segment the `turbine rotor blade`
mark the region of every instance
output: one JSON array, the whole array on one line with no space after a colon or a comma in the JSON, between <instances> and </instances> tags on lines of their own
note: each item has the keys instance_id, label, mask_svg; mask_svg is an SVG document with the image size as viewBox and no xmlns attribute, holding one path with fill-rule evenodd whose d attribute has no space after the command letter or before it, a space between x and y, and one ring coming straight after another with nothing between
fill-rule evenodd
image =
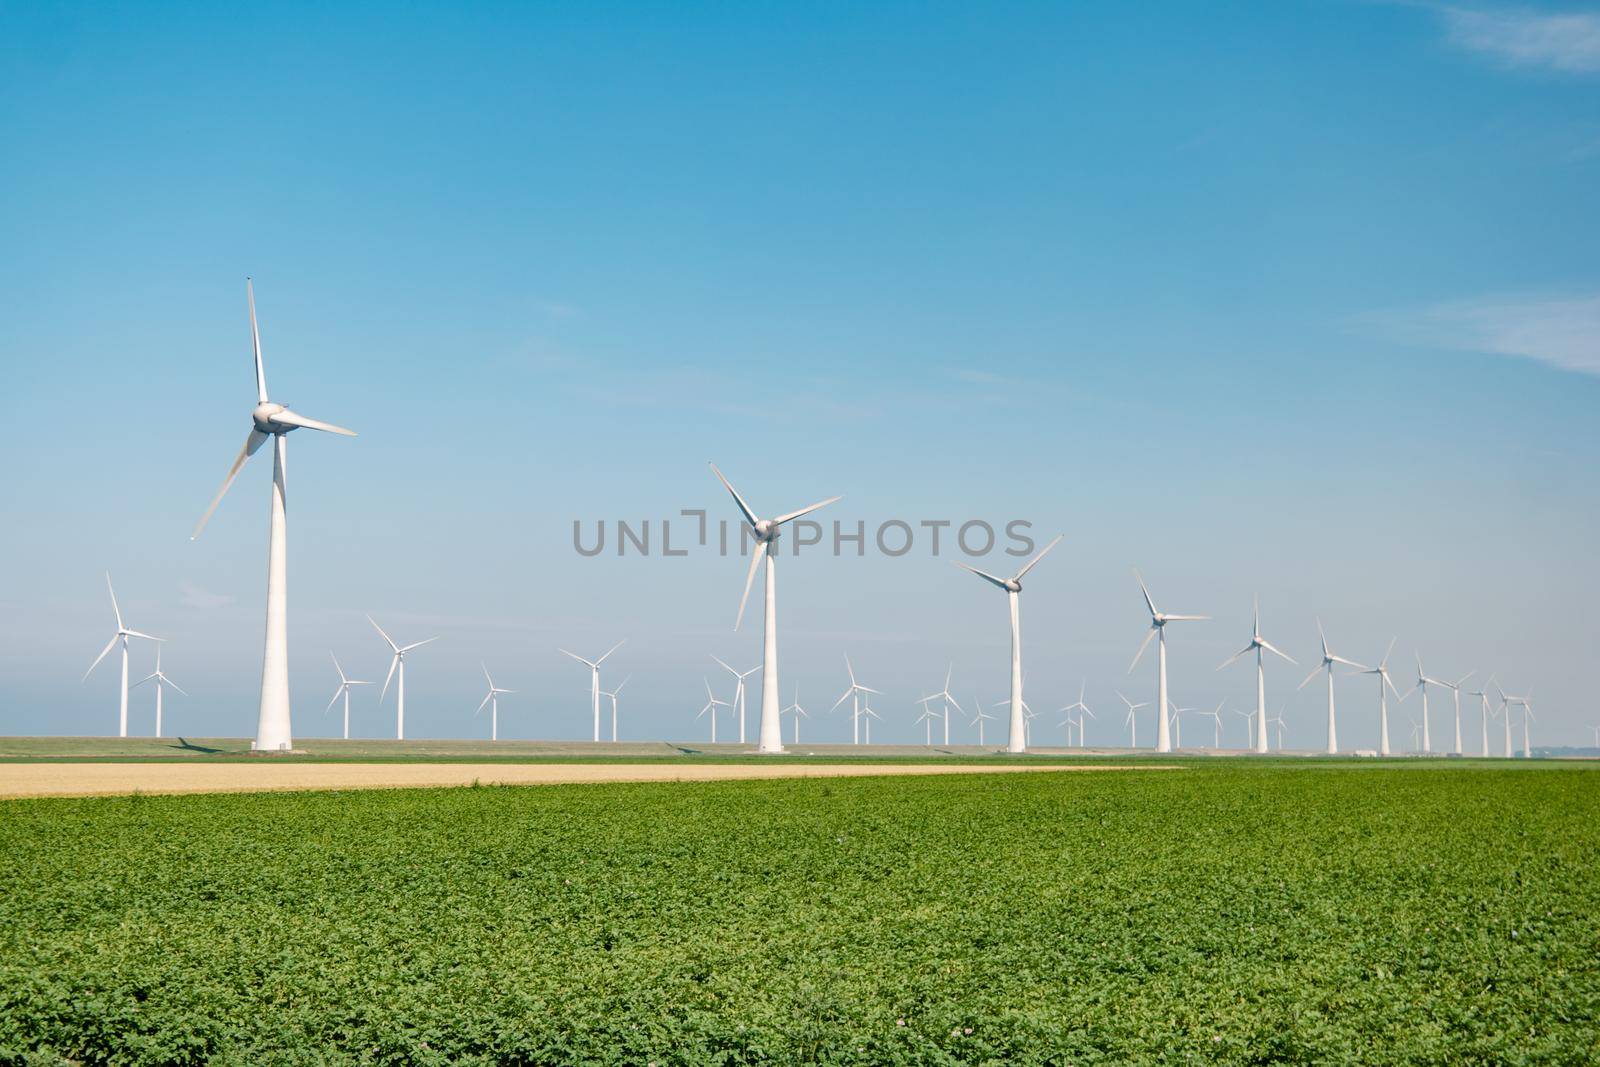
<instances>
[{"instance_id":1,"label":"turbine rotor blade","mask_svg":"<svg viewBox=\"0 0 1600 1067\"><path fill-rule=\"evenodd\" d=\"M1265 640L1260 640L1260 646L1275 654L1289 662L1298 665L1297 661Z\"/></svg>"},{"instance_id":2,"label":"turbine rotor blade","mask_svg":"<svg viewBox=\"0 0 1600 1067\"><path fill-rule=\"evenodd\" d=\"M1217 670L1223 669L1237 661L1255 648L1254 642L1218 666Z\"/></svg>"},{"instance_id":3,"label":"turbine rotor blade","mask_svg":"<svg viewBox=\"0 0 1600 1067\"><path fill-rule=\"evenodd\" d=\"M114 635L102 651L95 659L83 677L85 681L95 668L112 650L121 636L120 630L118 634Z\"/></svg>"},{"instance_id":4,"label":"turbine rotor blade","mask_svg":"<svg viewBox=\"0 0 1600 1067\"><path fill-rule=\"evenodd\" d=\"M197 539L225 495L233 483L242 467L251 455L257 451L270 435L256 429L252 428L243 447L236 458L219 490L191 533L191 540Z\"/></svg>"},{"instance_id":5,"label":"turbine rotor blade","mask_svg":"<svg viewBox=\"0 0 1600 1067\"><path fill-rule=\"evenodd\" d=\"M1128 669L1130 674L1140 661L1145 650L1158 631L1158 627L1154 624L1148 629L1145 637L1141 643Z\"/></svg>"},{"instance_id":6,"label":"turbine rotor blade","mask_svg":"<svg viewBox=\"0 0 1600 1067\"><path fill-rule=\"evenodd\" d=\"M370 615L366 615L369 621L393 651L398 652L400 651L399 647L379 625L374 621Z\"/></svg>"},{"instance_id":7,"label":"turbine rotor blade","mask_svg":"<svg viewBox=\"0 0 1600 1067\"><path fill-rule=\"evenodd\" d=\"M958 561L952 561L958 566L990 582L999 588L1009 590L1005 579L1000 578L992 574L974 568Z\"/></svg>"},{"instance_id":8,"label":"turbine rotor blade","mask_svg":"<svg viewBox=\"0 0 1600 1067\"><path fill-rule=\"evenodd\" d=\"M839 500L842 496L837 495L810 505L806 507L780 516L772 520L772 525L778 526L828 505Z\"/></svg>"},{"instance_id":9,"label":"turbine rotor blade","mask_svg":"<svg viewBox=\"0 0 1600 1067\"><path fill-rule=\"evenodd\" d=\"M397 667L400 662L398 652L392 657L390 667L380 692L380 703L384 698Z\"/></svg>"},{"instance_id":10,"label":"turbine rotor blade","mask_svg":"<svg viewBox=\"0 0 1600 1067\"><path fill-rule=\"evenodd\" d=\"M743 591L734 629L738 631L742 624L742 618L754 580L760 565L769 550L769 541L759 541L751 555L751 562L747 574L747 580Z\"/></svg>"},{"instance_id":11,"label":"turbine rotor blade","mask_svg":"<svg viewBox=\"0 0 1600 1067\"><path fill-rule=\"evenodd\" d=\"M253 280L247 277L247 294L254 360L255 375L258 393L258 402L265 403L268 399L267 385L265 381L263 360L253 293Z\"/></svg>"},{"instance_id":12,"label":"turbine rotor blade","mask_svg":"<svg viewBox=\"0 0 1600 1067\"><path fill-rule=\"evenodd\" d=\"M759 519L753 511L723 475L713 462L710 466L714 474L729 492L743 515L752 528L759 524Z\"/></svg>"},{"instance_id":13,"label":"turbine rotor blade","mask_svg":"<svg viewBox=\"0 0 1600 1067\"><path fill-rule=\"evenodd\" d=\"M1296 687L1297 691L1304 688L1308 684L1324 669L1324 665L1319 664L1317 667L1313 668L1300 685Z\"/></svg>"},{"instance_id":14,"label":"turbine rotor blade","mask_svg":"<svg viewBox=\"0 0 1600 1067\"><path fill-rule=\"evenodd\" d=\"M272 422L296 427L312 429L350 437L358 436L356 432L330 423L302 416L287 409L285 409L270 417Z\"/></svg>"},{"instance_id":15,"label":"turbine rotor blade","mask_svg":"<svg viewBox=\"0 0 1600 1067\"><path fill-rule=\"evenodd\" d=\"M1062 540L1064 534L1058 534L1051 542L1018 571L1012 580L1019 581L1051 550Z\"/></svg>"},{"instance_id":16,"label":"turbine rotor blade","mask_svg":"<svg viewBox=\"0 0 1600 1067\"><path fill-rule=\"evenodd\" d=\"M441 639L437 637L433 637L428 639L405 646L401 647L398 651L403 652L408 652L414 649Z\"/></svg>"}]
</instances>

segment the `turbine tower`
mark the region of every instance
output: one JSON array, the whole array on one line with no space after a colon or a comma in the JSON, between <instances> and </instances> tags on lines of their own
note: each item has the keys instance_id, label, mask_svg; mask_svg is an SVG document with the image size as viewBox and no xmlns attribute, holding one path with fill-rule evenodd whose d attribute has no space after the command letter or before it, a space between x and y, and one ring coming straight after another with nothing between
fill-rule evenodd
<instances>
[{"instance_id":1,"label":"turbine tower","mask_svg":"<svg viewBox=\"0 0 1600 1067\"><path fill-rule=\"evenodd\" d=\"M1172 747L1170 729L1165 710L1169 706L1165 627L1167 623L1174 621L1201 621L1210 617L1201 615L1186 615L1162 613L1156 607L1139 573L1136 569L1134 573L1138 582L1151 618L1151 625L1128 670L1130 674L1137 665L1152 637L1158 638L1158 681L1157 706L1160 711L1157 718L1157 752L1170 752Z\"/></svg>"},{"instance_id":2,"label":"turbine tower","mask_svg":"<svg viewBox=\"0 0 1600 1067\"><path fill-rule=\"evenodd\" d=\"M1218 666L1219 671L1254 650L1257 676L1257 693L1254 738L1254 750L1259 754L1268 752L1263 653L1269 651L1295 665L1295 660L1265 640L1261 635L1259 623L1259 602L1257 598L1253 612L1253 631L1250 643L1228 660Z\"/></svg>"},{"instance_id":3,"label":"turbine tower","mask_svg":"<svg viewBox=\"0 0 1600 1067\"><path fill-rule=\"evenodd\" d=\"M1386 689L1400 696L1399 692L1393 684L1387 669L1387 662L1397 639L1393 637L1379 665L1375 668L1363 670L1363 674L1377 675L1380 679L1379 685L1380 705L1380 739L1379 752L1383 757L1391 754L1390 748Z\"/></svg>"},{"instance_id":4,"label":"turbine tower","mask_svg":"<svg viewBox=\"0 0 1600 1067\"><path fill-rule=\"evenodd\" d=\"M1123 701L1127 708L1125 723L1130 728L1130 748L1137 748L1136 729L1136 710L1143 707L1148 706L1148 702L1134 703L1118 691L1117 695Z\"/></svg>"},{"instance_id":5,"label":"turbine tower","mask_svg":"<svg viewBox=\"0 0 1600 1067\"><path fill-rule=\"evenodd\" d=\"M763 669L761 664L742 673L736 670L713 654L711 658L736 678L736 686L734 704L736 706L739 730L739 743L746 744L746 704L747 688L745 679L751 675Z\"/></svg>"},{"instance_id":6,"label":"turbine tower","mask_svg":"<svg viewBox=\"0 0 1600 1067\"><path fill-rule=\"evenodd\" d=\"M1342 664L1354 668L1358 671L1366 671L1364 665L1331 653L1319 618L1317 624L1321 642L1322 658L1320 664L1311 671L1297 689L1302 689L1321 671L1325 670L1327 677L1327 754L1334 755L1338 750L1335 708L1334 683L1334 668L1336 664Z\"/></svg>"},{"instance_id":7,"label":"turbine tower","mask_svg":"<svg viewBox=\"0 0 1600 1067\"><path fill-rule=\"evenodd\" d=\"M558 649L564 654L588 666L591 670L591 684L590 688L593 723L593 741L597 742L601 740L600 700L601 696L599 677L600 665L627 640L620 641L596 660L591 661L565 649Z\"/></svg>"},{"instance_id":8,"label":"turbine tower","mask_svg":"<svg viewBox=\"0 0 1600 1067\"><path fill-rule=\"evenodd\" d=\"M611 743L618 743L618 695L622 689L631 678L631 673L611 691L602 691L601 695L610 699L611 703Z\"/></svg>"},{"instance_id":9,"label":"turbine tower","mask_svg":"<svg viewBox=\"0 0 1600 1067\"><path fill-rule=\"evenodd\" d=\"M1431 739L1429 726L1428 685L1446 687L1450 684L1425 675L1420 659L1420 654L1416 654L1416 659L1418 675L1416 684L1401 697L1402 703L1414 692L1421 690L1421 752L1431 754Z\"/></svg>"},{"instance_id":10,"label":"turbine tower","mask_svg":"<svg viewBox=\"0 0 1600 1067\"><path fill-rule=\"evenodd\" d=\"M1489 752L1488 723L1490 716L1490 707L1487 689L1494 684L1495 680L1492 675L1484 690L1476 691L1469 691L1467 695L1479 698L1481 719L1481 740L1480 757L1488 758Z\"/></svg>"},{"instance_id":11,"label":"turbine tower","mask_svg":"<svg viewBox=\"0 0 1600 1067\"><path fill-rule=\"evenodd\" d=\"M247 278L247 294L258 401L251 414L252 428L217 494L193 530L191 540L197 539L245 463L270 438L275 443L269 539L266 625L257 730L253 746L258 751L290 750L292 742L287 646L286 435L298 427L355 437L354 431L300 415L281 404L269 401L253 295L253 283Z\"/></svg>"},{"instance_id":12,"label":"turbine tower","mask_svg":"<svg viewBox=\"0 0 1600 1067\"><path fill-rule=\"evenodd\" d=\"M758 567L765 559L765 607L763 653L763 688L758 753L781 754L784 750L781 735L781 707L778 686L777 643L776 628L775 545L783 525L840 499L835 496L771 519L760 519L714 465L710 468L731 495L754 536L755 544L734 629L739 630L747 600Z\"/></svg>"},{"instance_id":13,"label":"turbine tower","mask_svg":"<svg viewBox=\"0 0 1600 1067\"><path fill-rule=\"evenodd\" d=\"M1011 643L1009 735L1007 751L1014 754L1025 752L1027 747L1024 712L1020 641L1019 597L1022 587L1021 580L1064 536L1058 535L1008 580L958 562L956 564L1008 593L1011 625Z\"/></svg>"},{"instance_id":14,"label":"turbine tower","mask_svg":"<svg viewBox=\"0 0 1600 1067\"><path fill-rule=\"evenodd\" d=\"M1441 683L1452 691L1454 700L1454 754L1460 757L1463 753L1461 721L1461 707L1460 703L1461 687L1476 672L1470 672L1453 683L1449 682Z\"/></svg>"},{"instance_id":15,"label":"turbine tower","mask_svg":"<svg viewBox=\"0 0 1600 1067\"><path fill-rule=\"evenodd\" d=\"M398 672L397 699L397 740L404 740L405 704L405 658L412 650L437 640L437 636L401 647L368 615L369 621L392 650L391 664L380 694L380 704L386 695L390 683Z\"/></svg>"},{"instance_id":16,"label":"turbine tower","mask_svg":"<svg viewBox=\"0 0 1600 1067\"><path fill-rule=\"evenodd\" d=\"M85 682L101 660L120 642L121 646L120 701L119 706L119 737L127 737L129 681L128 638L133 637L159 643L164 640L126 627L123 622L108 572L106 579L117 625L117 629L112 638L95 659L84 675Z\"/></svg>"},{"instance_id":17,"label":"turbine tower","mask_svg":"<svg viewBox=\"0 0 1600 1067\"><path fill-rule=\"evenodd\" d=\"M155 736L159 739L162 735L163 687L169 685L182 695L189 696L184 690L164 674L161 668L161 656L162 646L158 643L156 649L156 662L155 671L135 684L135 688L153 680L155 684Z\"/></svg>"},{"instance_id":18,"label":"turbine tower","mask_svg":"<svg viewBox=\"0 0 1600 1067\"><path fill-rule=\"evenodd\" d=\"M349 740L349 691L351 687L373 684L369 681L351 679L344 675L342 668L336 657L330 651L330 656L333 661L340 679L340 683L325 709L325 713L333 708L334 704L343 698L343 736L344 740Z\"/></svg>"},{"instance_id":19,"label":"turbine tower","mask_svg":"<svg viewBox=\"0 0 1600 1067\"><path fill-rule=\"evenodd\" d=\"M489 706L491 710L491 742L497 742L497 724L498 716L497 699L499 695L511 694L516 691L496 687L487 669L486 664L481 664L488 687L488 691L483 700L474 712L474 717L481 713L485 705Z\"/></svg>"}]
</instances>

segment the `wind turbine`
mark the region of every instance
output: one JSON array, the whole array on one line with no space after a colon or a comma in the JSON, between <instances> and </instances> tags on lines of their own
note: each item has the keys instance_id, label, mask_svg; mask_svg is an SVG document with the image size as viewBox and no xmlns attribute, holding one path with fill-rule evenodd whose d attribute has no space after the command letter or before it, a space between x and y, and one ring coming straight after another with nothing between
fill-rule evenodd
<instances>
[{"instance_id":1,"label":"wind turbine","mask_svg":"<svg viewBox=\"0 0 1600 1067\"><path fill-rule=\"evenodd\" d=\"M865 743L869 746L871 742L870 737L871 719L882 719L870 706L870 697L863 706L862 713L864 720Z\"/></svg>"},{"instance_id":2,"label":"wind turbine","mask_svg":"<svg viewBox=\"0 0 1600 1067\"><path fill-rule=\"evenodd\" d=\"M1516 698L1509 697L1497 684L1496 689L1500 698L1501 709L1500 713L1503 719L1504 735L1504 758L1512 758L1512 743L1510 713L1510 706Z\"/></svg>"},{"instance_id":3,"label":"wind turbine","mask_svg":"<svg viewBox=\"0 0 1600 1067\"><path fill-rule=\"evenodd\" d=\"M964 711L949 690L949 686L953 670L953 663L947 670L947 675L942 690L924 698L918 703L923 703L935 700L941 700L944 735L943 742L947 747L950 743L949 727L950 719L950 709L953 705L958 712L964 715Z\"/></svg>"},{"instance_id":4,"label":"wind turbine","mask_svg":"<svg viewBox=\"0 0 1600 1067\"><path fill-rule=\"evenodd\" d=\"M511 694L516 691L496 687L485 664L480 663L488 686L488 691L474 713L474 718L480 713L486 705L490 707L491 713L491 742L497 741L498 702L497 697L504 694Z\"/></svg>"},{"instance_id":5,"label":"wind turbine","mask_svg":"<svg viewBox=\"0 0 1600 1067\"><path fill-rule=\"evenodd\" d=\"M247 278L247 294L258 401L251 413L252 426L245 442L214 499L192 531L191 540L197 539L245 463L270 437L275 444L269 537L266 624L257 731L253 747L259 751L278 751L292 748L287 645L286 434L302 427L354 438L354 431L299 415L281 404L269 401L253 295L253 282Z\"/></svg>"},{"instance_id":6,"label":"wind turbine","mask_svg":"<svg viewBox=\"0 0 1600 1067\"><path fill-rule=\"evenodd\" d=\"M853 667L846 653L845 659L850 680L849 687L830 709L830 712L837 709L847 699L851 700L852 704L853 744L861 744L861 694L875 694L879 691L859 684L853 672Z\"/></svg>"},{"instance_id":7,"label":"wind turbine","mask_svg":"<svg viewBox=\"0 0 1600 1067\"><path fill-rule=\"evenodd\" d=\"M1338 664L1346 665L1360 671L1366 671L1365 666L1343 657L1331 653L1319 618L1317 623L1321 645L1322 656L1320 664L1311 671L1297 689L1303 689L1316 675L1319 671L1326 671L1327 698L1327 754L1333 755L1338 753L1334 689L1334 667Z\"/></svg>"},{"instance_id":8,"label":"wind turbine","mask_svg":"<svg viewBox=\"0 0 1600 1067\"><path fill-rule=\"evenodd\" d=\"M1117 695L1125 704L1127 708L1125 723L1130 728L1130 748L1137 748L1136 731L1136 710L1143 707L1148 706L1148 702L1134 703L1118 691Z\"/></svg>"},{"instance_id":9,"label":"wind turbine","mask_svg":"<svg viewBox=\"0 0 1600 1067\"><path fill-rule=\"evenodd\" d=\"M1019 596L1022 587L1021 580L1064 536L1059 535L1008 580L955 561L958 565L1008 593L1011 625L1010 724L1007 752L1023 753L1027 746L1025 727L1020 642Z\"/></svg>"},{"instance_id":10,"label":"wind turbine","mask_svg":"<svg viewBox=\"0 0 1600 1067\"><path fill-rule=\"evenodd\" d=\"M1421 722L1422 752L1431 754L1431 743L1429 727L1428 700L1427 685L1446 687L1450 684L1425 675L1418 653L1416 657L1418 675L1417 683L1400 698L1403 703L1414 691L1421 690Z\"/></svg>"},{"instance_id":11,"label":"wind turbine","mask_svg":"<svg viewBox=\"0 0 1600 1067\"><path fill-rule=\"evenodd\" d=\"M765 559L765 601L762 703L758 752L776 754L784 752L781 736L780 703L778 683L777 642L776 629L775 546L783 525L840 499L835 496L771 519L760 519L715 465L711 464L712 471L731 495L755 538L755 544L734 629L739 630L746 602L758 568ZM743 717L741 709L741 742L743 742Z\"/></svg>"},{"instance_id":12,"label":"wind turbine","mask_svg":"<svg viewBox=\"0 0 1600 1067\"><path fill-rule=\"evenodd\" d=\"M1076 702L1057 710L1067 713L1069 725L1072 718L1071 712L1079 711L1078 721L1079 733L1079 747L1084 747L1083 732L1083 712L1092 717L1096 717L1084 701L1086 686L1086 679L1080 683L1080 693ZM1067 745L1071 746L1070 731Z\"/></svg>"},{"instance_id":13,"label":"wind turbine","mask_svg":"<svg viewBox=\"0 0 1600 1067\"><path fill-rule=\"evenodd\" d=\"M380 694L380 705L386 694L391 680L394 680L398 669L397 700L397 740L404 740L405 690L405 658L407 654L417 648L437 640L437 637L431 638L404 646L397 645L368 614L369 621L392 650L391 664Z\"/></svg>"},{"instance_id":14,"label":"wind turbine","mask_svg":"<svg viewBox=\"0 0 1600 1067\"><path fill-rule=\"evenodd\" d=\"M1485 758L1489 756L1488 722L1491 715L1490 704L1487 689L1494 684L1495 679L1492 675L1484 690L1476 691L1469 691L1468 695L1479 698L1481 718L1481 743L1480 756Z\"/></svg>"},{"instance_id":15,"label":"wind turbine","mask_svg":"<svg viewBox=\"0 0 1600 1067\"><path fill-rule=\"evenodd\" d=\"M343 696L343 736L344 740L349 740L349 691L350 687L373 684L369 681L351 679L345 676L337 658L330 651L330 656L333 661L340 679L340 683L325 709L325 715Z\"/></svg>"},{"instance_id":16,"label":"wind turbine","mask_svg":"<svg viewBox=\"0 0 1600 1067\"><path fill-rule=\"evenodd\" d=\"M798 683L795 683L795 695L793 703L782 710L782 714L790 714L794 723L794 730L793 743L799 744L800 738L799 722L801 718L809 718L809 713L798 703Z\"/></svg>"},{"instance_id":17,"label":"wind turbine","mask_svg":"<svg viewBox=\"0 0 1600 1067\"><path fill-rule=\"evenodd\" d=\"M1461 723L1461 707L1460 703L1461 687L1475 672L1467 672L1469 673L1453 683L1447 682L1440 683L1452 690L1454 701L1454 754L1458 756L1463 754Z\"/></svg>"},{"instance_id":18,"label":"wind turbine","mask_svg":"<svg viewBox=\"0 0 1600 1067\"><path fill-rule=\"evenodd\" d=\"M1418 746L1419 735L1423 734L1423 726L1415 719L1411 719L1412 727L1410 738L1410 743L1412 751L1419 751Z\"/></svg>"},{"instance_id":19,"label":"wind turbine","mask_svg":"<svg viewBox=\"0 0 1600 1067\"><path fill-rule=\"evenodd\" d=\"M1523 733L1523 758L1531 758L1531 747L1529 733L1529 720L1534 717L1531 710L1531 694L1522 696L1507 695L1501 690L1502 705L1507 708L1507 756L1511 755L1510 740L1509 706L1520 706L1524 712L1522 721Z\"/></svg>"},{"instance_id":20,"label":"wind turbine","mask_svg":"<svg viewBox=\"0 0 1600 1067\"><path fill-rule=\"evenodd\" d=\"M736 686L734 703L737 708L737 716L739 728L739 743L746 744L746 684L745 679L752 674L764 669L760 665L742 673L737 671L724 661L714 655L710 657L736 678Z\"/></svg>"},{"instance_id":21,"label":"wind turbine","mask_svg":"<svg viewBox=\"0 0 1600 1067\"><path fill-rule=\"evenodd\" d=\"M156 650L156 660L155 671L135 684L135 688L150 681L155 681L155 735L158 739L162 735L163 685L169 685L183 695L188 695L184 690L164 674L161 668L161 652L162 646L158 642Z\"/></svg>"},{"instance_id":22,"label":"wind turbine","mask_svg":"<svg viewBox=\"0 0 1600 1067\"><path fill-rule=\"evenodd\" d=\"M1379 749L1380 755L1387 756L1391 754L1390 749L1387 707L1387 691L1391 691L1400 696L1399 692L1393 684L1387 669L1387 660L1392 653L1396 638L1392 639L1379 665L1375 668L1363 670L1362 674L1377 675L1380 679L1379 685L1380 703L1380 742Z\"/></svg>"},{"instance_id":23,"label":"wind turbine","mask_svg":"<svg viewBox=\"0 0 1600 1067\"><path fill-rule=\"evenodd\" d=\"M160 643L164 640L126 627L123 622L108 572L106 578L117 626L116 632L85 673L85 681L101 660L120 642L121 646L121 661L119 719L119 737L127 737L129 680L128 665L128 638L133 637Z\"/></svg>"},{"instance_id":24,"label":"wind turbine","mask_svg":"<svg viewBox=\"0 0 1600 1067\"><path fill-rule=\"evenodd\" d=\"M1286 702L1280 705L1280 711L1276 716L1268 720L1269 725L1276 725L1277 729L1277 751L1283 751L1282 736L1285 725L1283 714L1286 709Z\"/></svg>"},{"instance_id":25,"label":"wind turbine","mask_svg":"<svg viewBox=\"0 0 1600 1067\"><path fill-rule=\"evenodd\" d=\"M913 725L920 724L925 724L925 745L931 747L932 743L931 732L931 724L933 720L939 717L939 713L919 702L922 707L922 713L915 721Z\"/></svg>"},{"instance_id":26,"label":"wind turbine","mask_svg":"<svg viewBox=\"0 0 1600 1067\"><path fill-rule=\"evenodd\" d=\"M593 740L598 743L601 739L600 702L601 692L599 678L600 665L627 640L620 641L596 660L590 661L565 649L557 649L564 654L588 666L591 670L591 698L593 725Z\"/></svg>"},{"instance_id":27,"label":"wind turbine","mask_svg":"<svg viewBox=\"0 0 1600 1067\"><path fill-rule=\"evenodd\" d=\"M1254 733L1255 741L1254 750L1258 753L1268 752L1266 730L1267 720L1265 697L1263 651L1269 651L1295 665L1295 660L1265 640L1261 635L1259 623L1259 602L1257 598L1253 612L1253 631L1250 643L1228 660L1218 666L1217 671L1229 666L1253 650L1255 654L1257 681L1256 723Z\"/></svg>"},{"instance_id":28,"label":"wind turbine","mask_svg":"<svg viewBox=\"0 0 1600 1067\"><path fill-rule=\"evenodd\" d=\"M708 681L703 679L705 683L708 700L697 715L697 719L710 714L711 736L711 743L715 744L717 740L716 733L716 708L720 706L732 707L729 703L721 701L714 696Z\"/></svg>"},{"instance_id":29,"label":"wind turbine","mask_svg":"<svg viewBox=\"0 0 1600 1067\"><path fill-rule=\"evenodd\" d=\"M611 703L611 743L618 743L618 695L622 689L631 678L631 673L612 691L601 691L601 695L610 699Z\"/></svg>"},{"instance_id":30,"label":"wind turbine","mask_svg":"<svg viewBox=\"0 0 1600 1067\"><path fill-rule=\"evenodd\" d=\"M1170 752L1172 748L1169 725L1165 711L1169 707L1165 629L1165 625L1173 621L1201 621L1210 617L1201 615L1185 615L1162 613L1156 607L1137 569L1133 572L1138 582L1151 618L1151 625L1128 670L1130 674L1137 665L1152 637L1156 637L1158 642L1158 683L1157 706L1160 711L1157 718L1157 752Z\"/></svg>"},{"instance_id":31,"label":"wind turbine","mask_svg":"<svg viewBox=\"0 0 1600 1067\"><path fill-rule=\"evenodd\" d=\"M976 711L972 724L978 728L980 748L985 746L984 731L984 722L998 718L985 712L978 697L974 697L974 704Z\"/></svg>"},{"instance_id":32,"label":"wind turbine","mask_svg":"<svg viewBox=\"0 0 1600 1067\"><path fill-rule=\"evenodd\" d=\"M1255 745L1255 717L1253 712L1242 709L1233 709L1234 713L1244 718L1247 724L1247 749L1254 749Z\"/></svg>"}]
</instances>

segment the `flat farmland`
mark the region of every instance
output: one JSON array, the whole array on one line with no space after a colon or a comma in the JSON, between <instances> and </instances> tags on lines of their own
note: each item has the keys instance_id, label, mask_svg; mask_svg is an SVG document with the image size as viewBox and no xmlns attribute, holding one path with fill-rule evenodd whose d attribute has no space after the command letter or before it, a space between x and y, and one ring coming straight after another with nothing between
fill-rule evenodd
<instances>
[{"instance_id":1,"label":"flat farmland","mask_svg":"<svg viewBox=\"0 0 1600 1067\"><path fill-rule=\"evenodd\" d=\"M0 1062L725 1063L1397 1062L1408 1063L1594 1062L1600 1051L1600 772L1582 765L1191 761L1180 774L994 774L17 800L0 802Z\"/></svg>"}]
</instances>

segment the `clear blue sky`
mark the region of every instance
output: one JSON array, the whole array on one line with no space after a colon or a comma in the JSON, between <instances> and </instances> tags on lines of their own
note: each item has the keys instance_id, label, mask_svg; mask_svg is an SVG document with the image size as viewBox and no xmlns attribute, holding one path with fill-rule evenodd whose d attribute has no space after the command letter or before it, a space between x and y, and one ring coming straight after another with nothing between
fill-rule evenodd
<instances>
[{"instance_id":1,"label":"clear blue sky","mask_svg":"<svg viewBox=\"0 0 1600 1067\"><path fill-rule=\"evenodd\" d=\"M700 551L685 559L581 558L571 548L572 521L734 512L704 464L714 458L758 508L774 513L842 492L829 519L1024 518L1066 541L1033 575L1023 599L1029 702L1041 711L1070 702L1086 677L1099 742L1124 739L1113 689L1150 699L1151 664L1125 674L1146 623L1130 570L1141 566L1165 608L1217 616L1173 637L1173 694L1181 704L1250 703L1251 671L1212 669L1248 639L1250 596L1261 594L1267 635L1310 666L1319 614L1340 653L1370 661L1394 635L1399 683L1419 649L1431 674L1493 673L1537 700L1536 743L1580 742L1600 715L1592 693L1593 631L1576 607L1600 603L1600 261L1600 15L1596 10L1328 2L1265 5L339 6L7 5L0 9L0 358L4 367L6 520L0 527L0 733L105 733L115 729L115 671L79 678L113 627L100 573L110 568L131 625L171 637L165 667L193 696L169 704L171 728L189 734L249 734L259 673L269 462L258 456L199 543L186 539L246 432L251 393L243 277L254 275L273 398L361 431L354 441L300 431L290 439L291 644L297 734L332 731L330 648L364 677L381 679L386 662L365 610L403 639L443 637L412 660L407 717L419 737L479 732L480 658L517 694L501 708L506 736L583 736L585 675L556 645L591 655L624 636L624 736L691 738L709 653L757 663L759 626L730 633L744 564ZM901 559L803 556L782 569L782 684L819 712L841 691L845 651L884 697L882 739L917 737L911 704L955 662L957 695L1005 696L1004 599L922 547ZM1374 697L1365 678L1341 690L1346 745L1373 743ZM1321 738L1321 694L1314 684L1290 701L1291 745ZM391 732L393 713L357 699L358 732ZM1306 670L1270 671L1274 708ZM847 735L838 715L807 725L818 740ZM148 691L139 691L133 728L149 731Z\"/></svg>"}]
</instances>

